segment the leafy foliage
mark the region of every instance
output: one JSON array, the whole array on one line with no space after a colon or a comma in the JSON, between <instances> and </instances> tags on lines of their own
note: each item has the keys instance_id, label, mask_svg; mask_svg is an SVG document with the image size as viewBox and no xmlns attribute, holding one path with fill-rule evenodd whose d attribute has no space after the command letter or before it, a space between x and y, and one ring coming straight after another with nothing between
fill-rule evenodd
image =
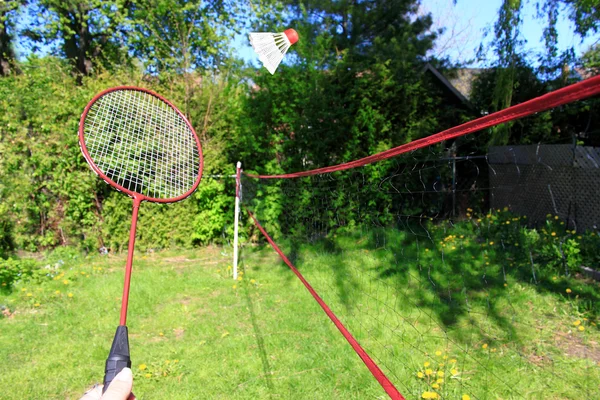
<instances>
[{"instance_id":1,"label":"leafy foliage","mask_svg":"<svg viewBox=\"0 0 600 400\"><path fill-rule=\"evenodd\" d=\"M142 82L143 76L127 68L101 74L83 80L79 90L66 90L75 86L76 78L71 75L68 63L54 58L32 59L22 65L23 74L10 76L0 80L0 96L5 111L0 117L0 147L4 156L0 160L0 194L2 201L0 217L2 254L7 255L15 248L33 251L60 245L77 245L88 251L94 251L103 246L116 251L126 248L129 235L129 221L131 214L131 201L126 196L113 190L90 171L80 152L77 136L77 127L81 111L94 94L107 87L133 83L155 89L169 97L169 91L159 83ZM213 188L212 196L221 196L222 215L212 214L219 228L208 230L215 234L194 238L194 234L212 223L210 218L196 221L188 215L197 215L204 202L203 197L194 197L172 206L144 205L141 209L138 242L141 249L175 246L190 247L196 241L206 243L220 237L224 221L233 214L224 211L231 208L233 199L221 189ZM208 172L227 165L217 146L221 145L217 134L211 141L212 131L221 129L220 121L212 121L212 114L203 112L205 136L204 145L207 158L211 158L212 166ZM223 94L229 92L221 87L222 93L215 95L215 83L207 79L191 100L200 109L212 95L212 107L217 107L217 115L228 112L225 104L232 102ZM153 221L152 228L144 229L145 221ZM172 96L174 102L178 104L179 96ZM229 83L218 83L223 87Z\"/></svg>"}]
</instances>

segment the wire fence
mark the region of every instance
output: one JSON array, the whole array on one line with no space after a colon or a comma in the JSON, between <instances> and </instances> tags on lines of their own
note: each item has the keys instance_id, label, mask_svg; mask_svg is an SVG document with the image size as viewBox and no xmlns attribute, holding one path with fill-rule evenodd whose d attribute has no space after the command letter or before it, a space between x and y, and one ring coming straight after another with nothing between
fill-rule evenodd
<instances>
[{"instance_id":1,"label":"wire fence","mask_svg":"<svg viewBox=\"0 0 600 400\"><path fill-rule=\"evenodd\" d=\"M517 214L527 216L531 224L536 225L545 221L548 214L556 215L567 224L567 228L582 230L597 230L600 224L600 148L568 145L529 145L527 146L509 146L491 147L489 153L490 206L494 209L508 207Z\"/></svg>"}]
</instances>

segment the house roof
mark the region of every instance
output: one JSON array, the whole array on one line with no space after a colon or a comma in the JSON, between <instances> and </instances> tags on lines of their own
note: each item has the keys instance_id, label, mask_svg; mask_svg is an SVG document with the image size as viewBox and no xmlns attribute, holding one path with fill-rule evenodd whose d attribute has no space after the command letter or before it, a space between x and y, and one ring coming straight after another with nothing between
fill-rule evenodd
<instances>
[{"instance_id":1,"label":"house roof","mask_svg":"<svg viewBox=\"0 0 600 400\"><path fill-rule=\"evenodd\" d=\"M465 98L470 100L472 92L473 87L473 83L477 76L485 70L481 68L464 68L456 70L456 78L450 78L449 81Z\"/></svg>"},{"instance_id":2,"label":"house roof","mask_svg":"<svg viewBox=\"0 0 600 400\"><path fill-rule=\"evenodd\" d=\"M475 68L464 68L455 70L454 77L448 78L441 73L429 63L425 66L424 71L428 71L434 75L440 83L441 83L462 103L470 107L472 106L469 101L471 97L474 81L477 77L485 69Z\"/></svg>"},{"instance_id":3,"label":"house roof","mask_svg":"<svg viewBox=\"0 0 600 400\"><path fill-rule=\"evenodd\" d=\"M428 71L434 75L451 93L459 99L462 103L467 104L469 103L468 99L459 91L458 91L456 87L434 67L431 64L427 63L423 71Z\"/></svg>"}]
</instances>

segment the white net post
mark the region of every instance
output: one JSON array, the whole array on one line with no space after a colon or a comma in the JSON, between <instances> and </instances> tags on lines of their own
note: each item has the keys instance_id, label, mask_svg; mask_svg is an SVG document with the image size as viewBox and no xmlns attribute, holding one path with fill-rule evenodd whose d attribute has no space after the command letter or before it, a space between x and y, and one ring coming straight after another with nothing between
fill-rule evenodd
<instances>
[{"instance_id":1,"label":"white net post","mask_svg":"<svg viewBox=\"0 0 600 400\"><path fill-rule=\"evenodd\" d=\"M239 220L240 199L241 191L241 162L238 161L236 167L236 191L235 200L234 223L234 232L233 255L233 279L237 281L238 275L238 238L239 228L238 230Z\"/></svg>"}]
</instances>

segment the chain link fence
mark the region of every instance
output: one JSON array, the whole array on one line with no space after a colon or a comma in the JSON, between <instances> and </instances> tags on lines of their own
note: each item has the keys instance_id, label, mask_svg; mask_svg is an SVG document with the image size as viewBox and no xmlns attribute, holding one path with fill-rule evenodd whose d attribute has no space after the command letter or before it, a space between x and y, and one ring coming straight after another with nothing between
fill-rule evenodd
<instances>
[{"instance_id":1,"label":"chain link fence","mask_svg":"<svg viewBox=\"0 0 600 400\"><path fill-rule=\"evenodd\" d=\"M547 214L558 215L561 220L566 221L568 229L587 230L597 230L600 225L600 148L569 145L528 145L526 146L504 146L490 147L488 156L490 189L490 205L493 209L508 207L515 213L527 216L531 223L538 224L545 222Z\"/></svg>"}]
</instances>

